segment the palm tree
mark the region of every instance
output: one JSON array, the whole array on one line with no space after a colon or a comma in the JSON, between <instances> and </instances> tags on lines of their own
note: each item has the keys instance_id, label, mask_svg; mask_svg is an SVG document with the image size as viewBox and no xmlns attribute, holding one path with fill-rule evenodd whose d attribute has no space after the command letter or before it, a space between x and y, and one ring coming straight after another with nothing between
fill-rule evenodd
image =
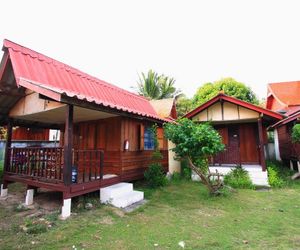
<instances>
[{"instance_id":1,"label":"palm tree","mask_svg":"<svg viewBox=\"0 0 300 250\"><path fill-rule=\"evenodd\" d=\"M147 74L141 73L141 76L139 76L138 87L138 93L141 95L146 97L150 99L161 99L170 98L174 97L179 94L180 91L178 90L174 87L175 81L174 79L164 75L159 75L155 72L153 70L149 70Z\"/></svg>"}]
</instances>

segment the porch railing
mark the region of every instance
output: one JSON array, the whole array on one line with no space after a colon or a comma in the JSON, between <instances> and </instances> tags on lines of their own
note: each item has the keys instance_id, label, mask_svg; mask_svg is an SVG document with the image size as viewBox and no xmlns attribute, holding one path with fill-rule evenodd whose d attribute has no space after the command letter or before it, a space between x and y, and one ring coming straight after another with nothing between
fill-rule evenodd
<instances>
[{"instance_id":1,"label":"porch railing","mask_svg":"<svg viewBox=\"0 0 300 250\"><path fill-rule=\"evenodd\" d=\"M73 160L72 179L72 183L80 183L89 182L101 179L103 178L103 170L104 152L101 150L73 150Z\"/></svg>"},{"instance_id":2,"label":"porch railing","mask_svg":"<svg viewBox=\"0 0 300 250\"><path fill-rule=\"evenodd\" d=\"M62 182L63 180L64 156L64 149L61 147L36 147L16 148L8 148L10 157L9 158L9 162L5 170L8 173L16 174L20 176L29 177L47 180L47 181ZM72 154L72 183L82 183L97 180L103 178L103 164L104 154L102 150L81 150L73 149Z\"/></svg>"}]
</instances>

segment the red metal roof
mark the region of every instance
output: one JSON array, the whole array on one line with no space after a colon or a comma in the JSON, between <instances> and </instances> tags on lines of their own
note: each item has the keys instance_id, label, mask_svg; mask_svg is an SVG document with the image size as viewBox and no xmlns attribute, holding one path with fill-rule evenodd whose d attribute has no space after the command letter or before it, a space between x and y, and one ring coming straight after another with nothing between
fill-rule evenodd
<instances>
[{"instance_id":1,"label":"red metal roof","mask_svg":"<svg viewBox=\"0 0 300 250\"><path fill-rule=\"evenodd\" d=\"M287 107L293 106L300 105L300 81L292 81L290 82L286 82L270 83L268 86L268 91L267 108L270 108L270 96L272 96L282 105L283 109Z\"/></svg>"},{"instance_id":2,"label":"red metal roof","mask_svg":"<svg viewBox=\"0 0 300 250\"><path fill-rule=\"evenodd\" d=\"M227 101L245 108L255 111L274 118L279 120L283 118L284 117L280 114L253 104L249 103L233 97L221 93L216 96L212 98L212 99L201 105L195 109L186 114L184 117L189 118L193 117L194 116L200 112L204 110L215 103L221 100Z\"/></svg>"},{"instance_id":3,"label":"red metal roof","mask_svg":"<svg viewBox=\"0 0 300 250\"><path fill-rule=\"evenodd\" d=\"M9 55L13 68L17 84L35 91L51 98L57 101L61 101L61 96L64 95L86 101L91 102L107 107L146 117L162 120L158 115L148 100L142 97L101 80L84 73L76 69L51 58L17 44L8 40L4 40L3 50L8 50Z\"/></svg>"}]
</instances>

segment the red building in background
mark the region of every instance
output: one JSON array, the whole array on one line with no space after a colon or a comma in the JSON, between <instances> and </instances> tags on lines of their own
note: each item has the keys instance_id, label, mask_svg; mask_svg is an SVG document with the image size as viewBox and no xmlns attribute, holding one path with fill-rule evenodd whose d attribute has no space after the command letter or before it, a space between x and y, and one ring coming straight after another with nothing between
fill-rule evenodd
<instances>
[{"instance_id":1,"label":"red building in background","mask_svg":"<svg viewBox=\"0 0 300 250\"><path fill-rule=\"evenodd\" d=\"M279 112L285 116L285 118L277 123L273 126L274 130L274 137L276 160L282 160L286 162L290 161L293 162L293 160L298 161L300 153L300 145L292 143L291 136L292 128L298 121L300 117L300 81L293 81L291 82L286 82L270 83L268 86L268 93L267 97L266 108L274 111Z\"/></svg>"}]
</instances>

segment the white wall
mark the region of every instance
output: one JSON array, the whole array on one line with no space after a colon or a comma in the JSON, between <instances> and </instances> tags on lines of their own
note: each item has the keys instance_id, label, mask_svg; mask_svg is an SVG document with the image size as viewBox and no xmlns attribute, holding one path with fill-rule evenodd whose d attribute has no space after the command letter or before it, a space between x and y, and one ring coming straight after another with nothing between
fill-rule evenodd
<instances>
[{"instance_id":1,"label":"white wall","mask_svg":"<svg viewBox=\"0 0 300 250\"><path fill-rule=\"evenodd\" d=\"M175 154L171 149L175 147L174 143L173 143L170 141L168 141L168 150L169 166L169 172L172 173L177 172L181 172L181 162L174 159L175 155Z\"/></svg>"}]
</instances>

